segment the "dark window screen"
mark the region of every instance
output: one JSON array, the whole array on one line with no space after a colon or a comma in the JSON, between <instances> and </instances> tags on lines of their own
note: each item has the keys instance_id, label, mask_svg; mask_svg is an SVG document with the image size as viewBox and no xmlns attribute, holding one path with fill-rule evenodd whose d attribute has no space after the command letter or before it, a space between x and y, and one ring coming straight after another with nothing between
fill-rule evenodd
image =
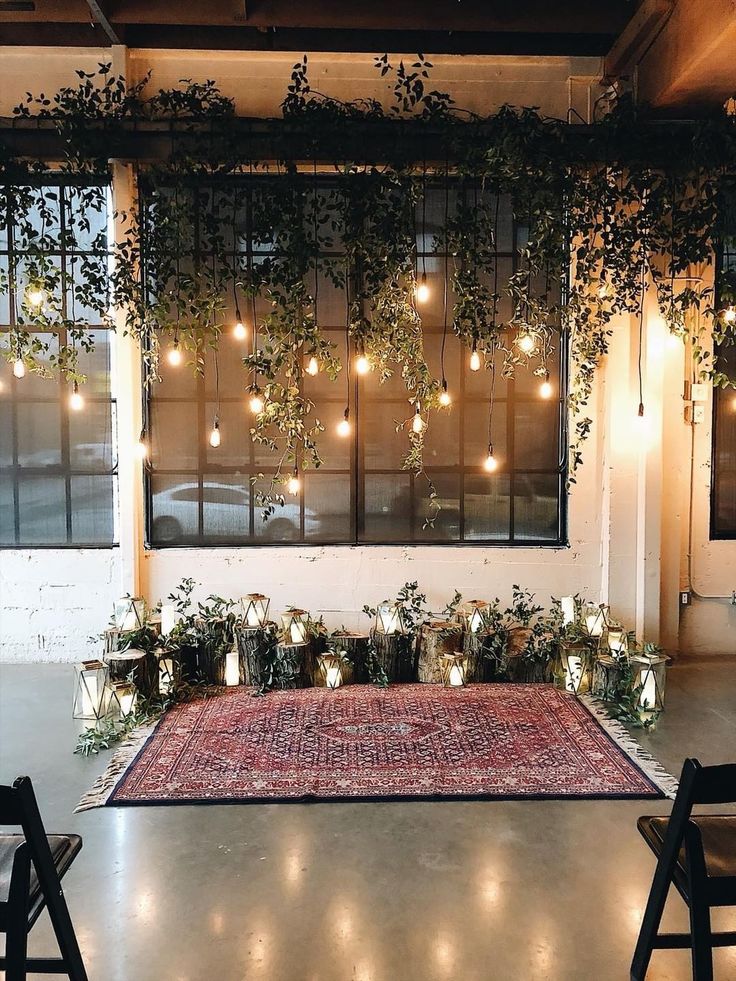
<instances>
[{"instance_id":1,"label":"dark window screen","mask_svg":"<svg viewBox=\"0 0 736 981\"><path fill-rule=\"evenodd\" d=\"M401 469L408 436L395 428L413 413L400 374L381 384L376 373L351 377L350 408L353 433L346 439L335 432L348 399L345 371L333 383L322 373L305 377L304 391L315 403L314 412L326 428L318 439L324 467L303 473L301 493L264 522L250 481L251 475L274 472L274 455L249 440L251 418L245 387L249 380L240 360L253 343L236 341L225 326L218 355L221 445L215 450L207 442L217 404L213 355L203 352L205 371L200 377L183 365L173 369L162 357L160 382L153 387L149 404L152 457L148 484L149 540L152 545L306 543L465 543L511 545L558 545L564 542L566 458L564 432L565 369L557 338L549 366L554 395L548 401L539 397L540 378L521 368L513 380L496 376L492 434L498 472L489 475L483 468L488 446L490 372L469 370L469 350L451 333L453 294L449 289L445 371L453 406L432 413L424 451L425 468L435 487L440 508L432 526L426 523L432 512L428 480ZM426 356L435 377L440 377L445 257L432 248L444 220L444 190L429 190L424 236L418 230L419 272L426 268L431 299L420 307ZM343 360L346 348L346 299L343 290L320 276L317 319ZM509 201L503 201L496 251L501 283L515 267L523 233L513 222ZM235 237L244 264L257 264L269 246L253 242L245 207ZM512 315L509 298L501 298L497 318L506 324ZM233 324L234 310L228 309L225 324ZM340 258L337 246L327 257Z\"/></svg>"}]
</instances>

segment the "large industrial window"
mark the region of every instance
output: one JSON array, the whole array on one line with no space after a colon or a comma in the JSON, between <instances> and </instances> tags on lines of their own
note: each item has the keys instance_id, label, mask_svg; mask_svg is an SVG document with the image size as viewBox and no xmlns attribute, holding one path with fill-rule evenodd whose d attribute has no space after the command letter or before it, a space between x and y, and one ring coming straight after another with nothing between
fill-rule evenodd
<instances>
[{"instance_id":1,"label":"large industrial window","mask_svg":"<svg viewBox=\"0 0 736 981\"><path fill-rule=\"evenodd\" d=\"M431 298L421 309L426 355L436 377L440 376L441 345L445 333L445 372L453 400L453 407L432 414L424 452L425 469L436 489L439 510L432 524L426 520L434 513L426 479L401 469L407 442L405 432L396 433L396 425L412 413L403 382L396 375L382 385L374 373L350 378L351 436L346 439L335 432L349 394L344 370L336 383L321 374L305 378L304 391L315 404L315 413L326 428L319 441L324 467L304 472L301 491L264 522L250 476L273 472L274 456L249 439L250 418L242 358L245 348L224 329L218 359L221 445L213 450L208 440L217 401L214 355L203 350L204 372L199 376L183 366L172 367L162 358L161 380L152 390L149 406L152 451L148 485L148 532L151 545L295 543L465 543L507 545L559 545L565 542L566 442L564 432L565 359L559 356L559 342L549 364L554 396L546 400L539 397L540 379L521 369L513 380L496 373L492 438L499 467L494 475L482 468L488 449L490 371L470 371L469 352L444 325L445 257L433 250L444 218L443 190L429 191L424 233L417 236L420 270L426 269ZM343 360L346 352L346 297L327 277L320 277L317 318ZM513 222L509 202L502 201L495 257L506 278L516 262L524 231ZM245 208L234 238L249 263L258 263L269 246L253 240ZM498 309L499 323L511 319L510 300L504 298ZM454 297L449 293L450 321Z\"/></svg>"},{"instance_id":2,"label":"large industrial window","mask_svg":"<svg viewBox=\"0 0 736 981\"><path fill-rule=\"evenodd\" d=\"M14 331L25 324L21 298L28 281L28 271L41 256L49 275L46 281L50 305L59 312L58 326L52 322L43 330L32 334L45 350L35 355L40 372L28 370L18 379L6 359L0 360L0 546L110 546L114 540L113 475L113 405L110 392L110 336L93 312L105 306L105 297L90 297L84 284L91 281L79 274L83 263L102 271L107 268L107 187L81 190L72 186L47 186L23 189L25 202L35 195L38 199L19 218L12 205L15 195L6 188L0 198L0 278L10 286L0 294L0 345L12 350ZM71 386L51 370L60 345L71 343L70 332L76 318L93 327L94 351L79 350L79 369L86 377L83 408L75 412L70 406Z\"/></svg>"}]
</instances>

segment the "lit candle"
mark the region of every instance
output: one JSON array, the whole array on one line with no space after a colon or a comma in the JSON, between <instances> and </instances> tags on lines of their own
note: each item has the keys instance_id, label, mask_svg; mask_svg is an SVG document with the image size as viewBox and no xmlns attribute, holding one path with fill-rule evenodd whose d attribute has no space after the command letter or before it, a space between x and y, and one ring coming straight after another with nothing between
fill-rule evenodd
<instances>
[{"instance_id":1,"label":"lit candle","mask_svg":"<svg viewBox=\"0 0 736 981\"><path fill-rule=\"evenodd\" d=\"M471 615L469 623L469 630L473 633L477 632L483 627L483 618L480 610L476 608Z\"/></svg>"},{"instance_id":2,"label":"lit candle","mask_svg":"<svg viewBox=\"0 0 736 981\"><path fill-rule=\"evenodd\" d=\"M182 616L177 611L173 604L164 604L161 608L161 634L166 635L171 633Z\"/></svg>"},{"instance_id":3,"label":"lit candle","mask_svg":"<svg viewBox=\"0 0 736 981\"><path fill-rule=\"evenodd\" d=\"M561 610L564 625L572 625L575 621L575 600L574 596L563 596L561 599Z\"/></svg>"},{"instance_id":4,"label":"lit candle","mask_svg":"<svg viewBox=\"0 0 736 981\"><path fill-rule=\"evenodd\" d=\"M601 637L603 630L603 619L599 610L598 612L589 614L586 617L586 630L589 636L594 637Z\"/></svg>"},{"instance_id":5,"label":"lit candle","mask_svg":"<svg viewBox=\"0 0 736 981\"><path fill-rule=\"evenodd\" d=\"M162 695L168 694L171 690L173 681L174 665L173 658L169 657L161 657L159 660L159 693Z\"/></svg>"},{"instance_id":6,"label":"lit candle","mask_svg":"<svg viewBox=\"0 0 736 981\"><path fill-rule=\"evenodd\" d=\"M240 680L239 653L237 648L234 648L226 654L225 675L225 686L239 686Z\"/></svg>"},{"instance_id":7,"label":"lit candle","mask_svg":"<svg viewBox=\"0 0 736 981\"><path fill-rule=\"evenodd\" d=\"M644 670L640 676L640 684L642 684L642 690L639 701L639 707L653 712L656 708L656 679L654 670L650 668Z\"/></svg>"},{"instance_id":8,"label":"lit candle","mask_svg":"<svg viewBox=\"0 0 736 981\"><path fill-rule=\"evenodd\" d=\"M578 692L581 683L583 666L583 658L577 655L568 654L566 659L565 674L565 683L566 691L574 694Z\"/></svg>"},{"instance_id":9,"label":"lit candle","mask_svg":"<svg viewBox=\"0 0 736 981\"><path fill-rule=\"evenodd\" d=\"M400 617L398 607L391 604L383 604L378 611L379 620L383 633L388 634L393 634L400 631Z\"/></svg>"},{"instance_id":10,"label":"lit candle","mask_svg":"<svg viewBox=\"0 0 736 981\"><path fill-rule=\"evenodd\" d=\"M292 620L290 628L290 632L292 643L297 644L306 642L306 635L307 631L306 624L301 621L296 620Z\"/></svg>"},{"instance_id":11,"label":"lit candle","mask_svg":"<svg viewBox=\"0 0 736 981\"><path fill-rule=\"evenodd\" d=\"M82 717L87 718L95 718L99 713L100 695L96 672L84 672L82 684Z\"/></svg>"},{"instance_id":12,"label":"lit candle","mask_svg":"<svg viewBox=\"0 0 736 981\"><path fill-rule=\"evenodd\" d=\"M334 689L340 686L342 682L341 670L338 664L334 666L328 666L326 672L326 686L331 689Z\"/></svg>"},{"instance_id":13,"label":"lit candle","mask_svg":"<svg viewBox=\"0 0 736 981\"><path fill-rule=\"evenodd\" d=\"M618 659L622 657L626 651L626 635L623 628L609 628L608 635L608 644L609 650L612 656Z\"/></svg>"},{"instance_id":14,"label":"lit candle","mask_svg":"<svg viewBox=\"0 0 736 981\"><path fill-rule=\"evenodd\" d=\"M449 678L450 686L455 687L462 687L464 684L463 672L461 666L457 664L453 664L450 669Z\"/></svg>"}]
</instances>

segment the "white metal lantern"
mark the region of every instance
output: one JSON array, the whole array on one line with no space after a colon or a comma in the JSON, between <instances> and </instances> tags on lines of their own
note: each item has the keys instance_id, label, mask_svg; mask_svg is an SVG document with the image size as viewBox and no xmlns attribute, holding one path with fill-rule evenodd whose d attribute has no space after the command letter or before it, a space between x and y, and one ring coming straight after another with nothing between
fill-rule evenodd
<instances>
[{"instance_id":1,"label":"white metal lantern","mask_svg":"<svg viewBox=\"0 0 736 981\"><path fill-rule=\"evenodd\" d=\"M386 602L378 606L377 611L375 628L377 633L386 634L402 634L406 633L404 622L402 609L398 604Z\"/></svg>"},{"instance_id":2,"label":"white metal lantern","mask_svg":"<svg viewBox=\"0 0 736 981\"><path fill-rule=\"evenodd\" d=\"M143 598L126 596L122 598L115 603L114 608L114 621L117 628L122 631L133 631L141 629L144 625L145 621L145 602Z\"/></svg>"},{"instance_id":3,"label":"white metal lantern","mask_svg":"<svg viewBox=\"0 0 736 981\"><path fill-rule=\"evenodd\" d=\"M468 659L463 651L443 653L440 664L442 683L445 687L457 688L466 686L467 678Z\"/></svg>"},{"instance_id":4,"label":"white metal lantern","mask_svg":"<svg viewBox=\"0 0 736 981\"><path fill-rule=\"evenodd\" d=\"M117 721L121 721L126 719L135 712L137 701L137 690L133 682L123 681L110 683L108 690L109 696L108 709L107 713L110 718Z\"/></svg>"},{"instance_id":5,"label":"white metal lantern","mask_svg":"<svg viewBox=\"0 0 736 981\"><path fill-rule=\"evenodd\" d=\"M232 650L226 653L224 682L226 686L237 686L240 682L240 661L238 649L236 645Z\"/></svg>"},{"instance_id":6,"label":"white metal lantern","mask_svg":"<svg viewBox=\"0 0 736 981\"><path fill-rule=\"evenodd\" d=\"M607 619L608 607L603 604L597 605L588 602L585 608L583 618L583 628L585 633L592 638L600 638L603 634Z\"/></svg>"},{"instance_id":7,"label":"white metal lantern","mask_svg":"<svg viewBox=\"0 0 736 981\"><path fill-rule=\"evenodd\" d=\"M458 612L467 631L471 633L476 633L483 629L487 618L489 605L486 601L480 600L470 600L459 607Z\"/></svg>"},{"instance_id":8,"label":"white metal lantern","mask_svg":"<svg viewBox=\"0 0 736 981\"><path fill-rule=\"evenodd\" d=\"M323 683L323 687L333 690L341 686L344 682L343 675L343 652L333 651L328 651L317 656L317 662L320 679Z\"/></svg>"},{"instance_id":9,"label":"white metal lantern","mask_svg":"<svg viewBox=\"0 0 736 981\"><path fill-rule=\"evenodd\" d=\"M308 639L309 619L309 612L297 609L292 609L282 615L282 631L285 644L301 644L306 643Z\"/></svg>"},{"instance_id":10,"label":"white metal lantern","mask_svg":"<svg viewBox=\"0 0 736 981\"><path fill-rule=\"evenodd\" d=\"M157 651L158 663L158 686L160 695L166 695L170 693L175 682L176 676L176 666L174 658L171 651Z\"/></svg>"},{"instance_id":11,"label":"white metal lantern","mask_svg":"<svg viewBox=\"0 0 736 981\"><path fill-rule=\"evenodd\" d=\"M630 662L633 673L633 681L635 689L641 689L638 700L638 711L643 716L653 716L664 710L665 696L666 666L670 658L660 652L645 652L631 657Z\"/></svg>"},{"instance_id":12,"label":"white metal lantern","mask_svg":"<svg viewBox=\"0 0 736 981\"><path fill-rule=\"evenodd\" d=\"M89 660L75 665L75 684L73 708L73 718L98 722L104 717L106 709L105 702L105 696L108 673L108 667L100 660Z\"/></svg>"},{"instance_id":13,"label":"white metal lantern","mask_svg":"<svg viewBox=\"0 0 736 981\"><path fill-rule=\"evenodd\" d=\"M607 644L610 656L616 659L622 660L626 658L628 650L628 636L626 630L620 625L609 623L607 631Z\"/></svg>"},{"instance_id":14,"label":"white metal lantern","mask_svg":"<svg viewBox=\"0 0 736 981\"><path fill-rule=\"evenodd\" d=\"M241 598L241 606L243 610L244 621L246 626L252 628L262 627L267 623L270 599L262 594L254 593Z\"/></svg>"},{"instance_id":15,"label":"white metal lantern","mask_svg":"<svg viewBox=\"0 0 736 981\"><path fill-rule=\"evenodd\" d=\"M563 690L576 696L585 693L590 689L591 679L590 656L589 652L583 644L560 644L560 653L559 674L556 684Z\"/></svg>"}]
</instances>

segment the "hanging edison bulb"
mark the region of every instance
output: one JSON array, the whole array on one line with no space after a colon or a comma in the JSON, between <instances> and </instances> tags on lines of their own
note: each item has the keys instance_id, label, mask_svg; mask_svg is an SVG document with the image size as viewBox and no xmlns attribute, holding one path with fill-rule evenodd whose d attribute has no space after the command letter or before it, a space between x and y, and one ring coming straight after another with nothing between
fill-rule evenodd
<instances>
[{"instance_id":1,"label":"hanging edison bulb","mask_svg":"<svg viewBox=\"0 0 736 981\"><path fill-rule=\"evenodd\" d=\"M220 446L221 442L221 436L219 426L219 419L217 415L215 415L213 426L209 436L209 442L211 447L216 448Z\"/></svg>"},{"instance_id":2,"label":"hanging edison bulb","mask_svg":"<svg viewBox=\"0 0 736 981\"><path fill-rule=\"evenodd\" d=\"M481 367L481 358L479 353L477 350L477 343L474 339L470 359L469 366L472 371L478 371Z\"/></svg>"},{"instance_id":3,"label":"hanging edison bulb","mask_svg":"<svg viewBox=\"0 0 736 981\"><path fill-rule=\"evenodd\" d=\"M420 303L425 303L429 300L430 294L430 289L427 280L426 271L423 271L420 281L417 285L415 291L416 300Z\"/></svg>"},{"instance_id":4,"label":"hanging edison bulb","mask_svg":"<svg viewBox=\"0 0 736 981\"><path fill-rule=\"evenodd\" d=\"M258 388L254 388L253 392L249 401L249 407L251 412L256 415L262 412L264 408L264 400L259 391Z\"/></svg>"},{"instance_id":5,"label":"hanging edison bulb","mask_svg":"<svg viewBox=\"0 0 736 981\"><path fill-rule=\"evenodd\" d=\"M489 444L487 457L484 462L484 469L491 474L497 470L498 464L494 454L492 444Z\"/></svg>"},{"instance_id":6,"label":"hanging edison bulb","mask_svg":"<svg viewBox=\"0 0 736 981\"><path fill-rule=\"evenodd\" d=\"M26 368L25 363L22 358L17 358L13 365L13 374L17 379L21 379L25 376L26 372Z\"/></svg>"},{"instance_id":7,"label":"hanging edison bulb","mask_svg":"<svg viewBox=\"0 0 736 981\"><path fill-rule=\"evenodd\" d=\"M522 330L517 337L516 342L519 349L525 354L529 355L533 353L536 346L536 342L534 336L527 330Z\"/></svg>"},{"instance_id":8,"label":"hanging edison bulb","mask_svg":"<svg viewBox=\"0 0 736 981\"><path fill-rule=\"evenodd\" d=\"M240 316L239 311L236 315L236 322L233 328L233 335L236 340L241 341L245 340L247 337L247 329Z\"/></svg>"},{"instance_id":9,"label":"hanging edison bulb","mask_svg":"<svg viewBox=\"0 0 736 981\"><path fill-rule=\"evenodd\" d=\"M439 397L439 402L441 406L446 407L450 405L452 400L450 395L448 391L447 381L443 377L442 384L442 390Z\"/></svg>"},{"instance_id":10,"label":"hanging edison bulb","mask_svg":"<svg viewBox=\"0 0 736 981\"><path fill-rule=\"evenodd\" d=\"M736 308L732 305L730 305L721 312L721 316L724 322L728 324L732 324L736 323Z\"/></svg>"},{"instance_id":11,"label":"hanging edison bulb","mask_svg":"<svg viewBox=\"0 0 736 981\"><path fill-rule=\"evenodd\" d=\"M178 337L175 337L172 346L169 348L167 356L168 363L172 366L176 367L180 365L182 361L182 353L180 349Z\"/></svg>"},{"instance_id":12,"label":"hanging edison bulb","mask_svg":"<svg viewBox=\"0 0 736 981\"><path fill-rule=\"evenodd\" d=\"M319 371L319 361L315 355L311 355L306 359L305 372L311 376L316 376Z\"/></svg>"},{"instance_id":13,"label":"hanging edison bulb","mask_svg":"<svg viewBox=\"0 0 736 981\"><path fill-rule=\"evenodd\" d=\"M69 402L70 408L74 411L80 411L84 406L84 399L79 390L78 382L75 380L73 383L73 387Z\"/></svg>"},{"instance_id":14,"label":"hanging edison bulb","mask_svg":"<svg viewBox=\"0 0 736 981\"><path fill-rule=\"evenodd\" d=\"M552 396L553 390L550 380L549 370L545 374L545 380L541 385L539 390L541 398L548 399Z\"/></svg>"},{"instance_id":15,"label":"hanging edison bulb","mask_svg":"<svg viewBox=\"0 0 736 981\"><path fill-rule=\"evenodd\" d=\"M46 290L38 283L30 283L26 288L24 292L24 297L25 301L29 307L35 310L39 310L44 304L47 298Z\"/></svg>"},{"instance_id":16,"label":"hanging edison bulb","mask_svg":"<svg viewBox=\"0 0 736 981\"><path fill-rule=\"evenodd\" d=\"M350 434L351 428L349 417L349 408L345 407L343 419L337 424L337 433L342 437L346 437Z\"/></svg>"},{"instance_id":17,"label":"hanging edison bulb","mask_svg":"<svg viewBox=\"0 0 736 981\"><path fill-rule=\"evenodd\" d=\"M138 441L135 446L135 452L139 459L144 460L148 458L148 445L145 436L145 432L142 431Z\"/></svg>"},{"instance_id":18,"label":"hanging edison bulb","mask_svg":"<svg viewBox=\"0 0 736 981\"><path fill-rule=\"evenodd\" d=\"M355 364L355 368L358 374L364 375L367 374L370 369L370 363L363 350L360 348Z\"/></svg>"},{"instance_id":19,"label":"hanging edison bulb","mask_svg":"<svg viewBox=\"0 0 736 981\"><path fill-rule=\"evenodd\" d=\"M412 429L415 434L419 434L425 429L425 423L421 415L419 403L417 402L414 416L412 422Z\"/></svg>"},{"instance_id":20,"label":"hanging edison bulb","mask_svg":"<svg viewBox=\"0 0 736 981\"><path fill-rule=\"evenodd\" d=\"M299 493L301 485L297 467L295 467L292 475L287 482L287 489L289 494L296 497Z\"/></svg>"}]
</instances>

